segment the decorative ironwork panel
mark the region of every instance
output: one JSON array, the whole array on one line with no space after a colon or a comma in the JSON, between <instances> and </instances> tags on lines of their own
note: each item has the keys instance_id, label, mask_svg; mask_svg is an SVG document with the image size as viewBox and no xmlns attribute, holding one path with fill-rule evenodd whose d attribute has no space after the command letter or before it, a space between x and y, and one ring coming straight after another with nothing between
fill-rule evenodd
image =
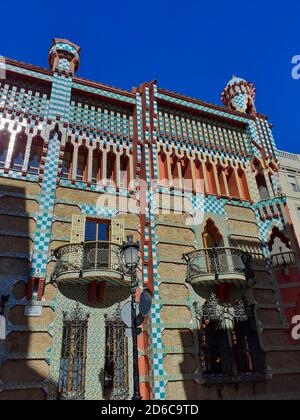
<instances>
[{"instance_id":1,"label":"decorative ironwork panel","mask_svg":"<svg viewBox=\"0 0 300 420\"><path fill-rule=\"evenodd\" d=\"M125 325L120 317L120 308L118 308L114 315L110 317L106 316L105 319L106 344L105 353L104 386L104 394L107 399L118 400L123 400L127 399L129 394L128 377L128 340L125 334Z\"/></svg>"},{"instance_id":2,"label":"decorative ironwork panel","mask_svg":"<svg viewBox=\"0 0 300 420\"><path fill-rule=\"evenodd\" d=\"M89 315L82 312L78 302L73 311L69 313L63 312L64 319L63 332L62 349L60 363L60 370L58 392L59 399L84 399L85 387L86 363L87 330Z\"/></svg>"},{"instance_id":3,"label":"decorative ironwork panel","mask_svg":"<svg viewBox=\"0 0 300 420\"><path fill-rule=\"evenodd\" d=\"M265 353L262 349L260 344L253 307L249 305L244 297L242 301L237 301L234 305L222 304L218 301L217 297L212 293L210 297L201 308L196 302L194 305L196 316L199 322L200 363L202 375L205 382L210 383L237 383L245 381L265 380L267 375L266 358Z\"/></svg>"}]
</instances>

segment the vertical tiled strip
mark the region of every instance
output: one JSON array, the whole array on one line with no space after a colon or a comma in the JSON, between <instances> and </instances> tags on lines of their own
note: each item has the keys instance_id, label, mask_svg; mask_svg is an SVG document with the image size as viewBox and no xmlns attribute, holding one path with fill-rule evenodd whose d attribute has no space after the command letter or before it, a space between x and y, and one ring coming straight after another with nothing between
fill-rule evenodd
<instances>
[{"instance_id":1,"label":"vertical tiled strip","mask_svg":"<svg viewBox=\"0 0 300 420\"><path fill-rule=\"evenodd\" d=\"M153 299L151 315L151 331L153 358L152 364L153 362L154 389L152 389L152 398L156 400L165 400L165 384L164 380L159 378L164 376L162 345L162 336L160 312L159 293L159 285L160 283L158 273L158 266L156 244L157 241L155 231L155 199L153 189L151 183L150 168L149 158L146 160L146 169L147 183L149 187L147 194L147 200L149 208L149 216L151 240L152 252L153 280ZM146 144L145 149L145 153L146 157L149 157L149 147ZM152 160L156 158L153 150ZM148 184L149 180L150 184Z\"/></svg>"},{"instance_id":2,"label":"vertical tiled strip","mask_svg":"<svg viewBox=\"0 0 300 420\"><path fill-rule=\"evenodd\" d=\"M34 277L44 278L46 275L47 260L50 241L52 220L53 216L53 210L55 201L56 183L58 168L58 163L60 148L60 143L58 133L56 132L50 136L49 142L48 153L45 165L45 172L42 184L39 211L37 221L31 267L31 276Z\"/></svg>"},{"instance_id":3,"label":"vertical tiled strip","mask_svg":"<svg viewBox=\"0 0 300 420\"><path fill-rule=\"evenodd\" d=\"M71 95L72 79L70 76L63 74L59 75L58 72L55 72L53 78L52 90L51 94L49 112L49 118L55 121L58 115L63 121L68 121L69 115L70 103Z\"/></svg>"}]
</instances>

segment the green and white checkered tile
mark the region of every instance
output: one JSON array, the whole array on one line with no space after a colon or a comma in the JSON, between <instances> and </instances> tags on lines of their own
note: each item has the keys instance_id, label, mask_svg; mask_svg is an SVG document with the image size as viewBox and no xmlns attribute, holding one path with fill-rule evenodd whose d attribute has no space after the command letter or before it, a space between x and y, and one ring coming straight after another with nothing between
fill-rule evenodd
<instances>
[{"instance_id":1,"label":"green and white checkered tile","mask_svg":"<svg viewBox=\"0 0 300 420\"><path fill-rule=\"evenodd\" d=\"M20 180L30 181L33 182L38 182L38 176L33 174L29 174L23 175L22 172L15 171L11 170L9 170L9 173L4 173L4 170L0 170L0 177L6 178L10 178Z\"/></svg>"},{"instance_id":2,"label":"green and white checkered tile","mask_svg":"<svg viewBox=\"0 0 300 420\"><path fill-rule=\"evenodd\" d=\"M87 92L96 94L97 95L102 95L100 96L111 98L132 104L136 103L135 102L135 99L127 96L111 92L107 90L92 87L80 84L81 83L77 83L73 82L73 88L76 89Z\"/></svg>"},{"instance_id":3,"label":"green and white checkered tile","mask_svg":"<svg viewBox=\"0 0 300 420\"><path fill-rule=\"evenodd\" d=\"M41 189L40 204L39 211L37 217L37 226L35 235L34 246L31 262L31 275L34 277L45 277L48 257L48 252L50 241L52 220L53 216L53 209L55 201L56 184L56 180L58 169L58 163L60 148L60 144L57 132L49 141L48 150L48 154L46 159L44 176Z\"/></svg>"},{"instance_id":4,"label":"green and white checkered tile","mask_svg":"<svg viewBox=\"0 0 300 420\"><path fill-rule=\"evenodd\" d=\"M113 208L104 208L94 206L82 205L80 207L82 211L86 216L93 217L106 217L110 218L117 214L117 210Z\"/></svg>"},{"instance_id":5,"label":"green and white checkered tile","mask_svg":"<svg viewBox=\"0 0 300 420\"><path fill-rule=\"evenodd\" d=\"M205 106L191 102L190 101L172 97L158 92L156 95L156 97L164 100L192 108L212 114L220 116L231 119L235 121L239 121L247 123L249 120L241 116L238 116L230 114L225 111L218 110Z\"/></svg>"}]
</instances>

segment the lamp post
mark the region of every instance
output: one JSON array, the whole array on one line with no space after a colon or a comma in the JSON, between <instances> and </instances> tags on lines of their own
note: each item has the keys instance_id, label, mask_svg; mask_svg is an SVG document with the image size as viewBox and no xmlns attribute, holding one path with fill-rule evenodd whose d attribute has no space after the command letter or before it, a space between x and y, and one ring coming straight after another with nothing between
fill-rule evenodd
<instances>
[{"instance_id":1,"label":"lamp post","mask_svg":"<svg viewBox=\"0 0 300 420\"><path fill-rule=\"evenodd\" d=\"M123 244L122 249L122 254L124 263L130 274L131 278L131 315L132 333L133 355L133 377L134 391L133 395L132 400L141 400L139 378L138 353L137 339L138 333L137 327L136 304L135 296L138 285L138 282L136 272L137 267L139 258L138 254L140 247L139 242L134 243L132 235L127 237L127 242Z\"/></svg>"}]
</instances>

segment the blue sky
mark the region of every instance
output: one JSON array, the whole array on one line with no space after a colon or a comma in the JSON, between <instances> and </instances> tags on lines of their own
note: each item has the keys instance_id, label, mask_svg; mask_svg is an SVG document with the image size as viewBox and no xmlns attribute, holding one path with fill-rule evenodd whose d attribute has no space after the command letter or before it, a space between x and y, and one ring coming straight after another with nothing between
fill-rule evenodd
<instances>
[{"instance_id":1,"label":"blue sky","mask_svg":"<svg viewBox=\"0 0 300 420\"><path fill-rule=\"evenodd\" d=\"M10 2L1 2L2 18L0 32L0 54L48 68L47 55L52 37L66 37L82 47L81 65L77 75L129 90L145 81L157 79L159 86L214 103L220 103L220 93L233 73L254 83L257 89L256 107L258 111L269 116L274 126L274 135L279 148L300 154L300 80L294 80L291 76L292 65L291 60L294 55L300 55L300 32L299 28L300 2L295 0L285 2L279 1L254 0L245 2L240 1L164 0L147 2L142 0L105 1L101 0L77 2L49 0L40 1L32 0L26 2L20 1Z\"/></svg>"}]
</instances>

